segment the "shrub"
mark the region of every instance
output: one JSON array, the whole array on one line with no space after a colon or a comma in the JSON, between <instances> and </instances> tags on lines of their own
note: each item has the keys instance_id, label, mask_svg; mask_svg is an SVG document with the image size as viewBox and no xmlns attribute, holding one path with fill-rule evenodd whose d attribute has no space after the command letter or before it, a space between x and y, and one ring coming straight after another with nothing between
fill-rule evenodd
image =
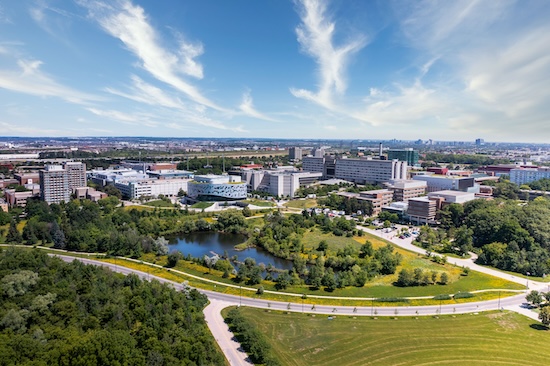
<instances>
[{"instance_id":1,"label":"shrub","mask_svg":"<svg viewBox=\"0 0 550 366\"><path fill-rule=\"evenodd\" d=\"M380 302L388 302L392 303L399 302L403 302L408 303L409 301L408 299L404 298L395 297L392 297L388 298L379 298L375 299L375 301Z\"/></svg>"},{"instance_id":2,"label":"shrub","mask_svg":"<svg viewBox=\"0 0 550 366\"><path fill-rule=\"evenodd\" d=\"M450 295L446 294L439 294L441 295L437 295L432 299L437 300L451 300L452 297Z\"/></svg>"},{"instance_id":3,"label":"shrub","mask_svg":"<svg viewBox=\"0 0 550 366\"><path fill-rule=\"evenodd\" d=\"M454 295L455 300L456 299L465 298L471 298L475 296L474 294L467 292L460 292Z\"/></svg>"}]
</instances>

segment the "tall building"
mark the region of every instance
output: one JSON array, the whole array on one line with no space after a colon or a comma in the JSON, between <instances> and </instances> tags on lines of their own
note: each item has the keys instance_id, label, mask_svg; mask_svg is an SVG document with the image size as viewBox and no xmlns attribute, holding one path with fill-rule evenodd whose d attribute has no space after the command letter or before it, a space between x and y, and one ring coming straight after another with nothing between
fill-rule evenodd
<instances>
[{"instance_id":1,"label":"tall building","mask_svg":"<svg viewBox=\"0 0 550 366\"><path fill-rule=\"evenodd\" d=\"M302 149L299 147L293 147L289 148L289 160L294 161L301 161L302 159Z\"/></svg>"},{"instance_id":2,"label":"tall building","mask_svg":"<svg viewBox=\"0 0 550 366\"><path fill-rule=\"evenodd\" d=\"M69 185L69 176L66 169L59 165L46 165L44 169L39 172L41 184L40 189L40 193L41 199L45 201L49 204L54 203L69 202L71 194L71 189Z\"/></svg>"},{"instance_id":3,"label":"tall building","mask_svg":"<svg viewBox=\"0 0 550 366\"><path fill-rule=\"evenodd\" d=\"M70 189L81 187L86 187L86 165L81 162L65 162L63 165L68 174L69 184Z\"/></svg>"},{"instance_id":4,"label":"tall building","mask_svg":"<svg viewBox=\"0 0 550 366\"><path fill-rule=\"evenodd\" d=\"M411 148L407 149L392 149L388 150L388 160L393 160L406 161L409 166L413 166L418 164L419 156L419 152Z\"/></svg>"}]
</instances>

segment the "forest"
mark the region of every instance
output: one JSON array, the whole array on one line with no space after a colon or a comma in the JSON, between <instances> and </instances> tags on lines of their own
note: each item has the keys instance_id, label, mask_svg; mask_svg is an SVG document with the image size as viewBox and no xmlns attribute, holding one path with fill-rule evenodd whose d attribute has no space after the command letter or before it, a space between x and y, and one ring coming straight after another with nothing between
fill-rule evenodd
<instances>
[{"instance_id":1,"label":"forest","mask_svg":"<svg viewBox=\"0 0 550 366\"><path fill-rule=\"evenodd\" d=\"M542 276L550 273L550 200L540 197L532 201L526 202L498 199L490 201L476 200L468 202L463 205L452 204L444 208L440 213L441 227L436 230L426 227L422 227L416 243L427 249L460 254L472 250L479 253L477 263L493 266L500 269L536 276Z\"/></svg>"},{"instance_id":2,"label":"forest","mask_svg":"<svg viewBox=\"0 0 550 366\"><path fill-rule=\"evenodd\" d=\"M66 263L57 258L50 257L39 250L10 248L0 251L0 365L223 365L225 361L207 328L202 312L208 298L194 290L179 292L154 280L150 282L140 280L136 275L123 276L97 266L85 265L77 261Z\"/></svg>"}]
</instances>

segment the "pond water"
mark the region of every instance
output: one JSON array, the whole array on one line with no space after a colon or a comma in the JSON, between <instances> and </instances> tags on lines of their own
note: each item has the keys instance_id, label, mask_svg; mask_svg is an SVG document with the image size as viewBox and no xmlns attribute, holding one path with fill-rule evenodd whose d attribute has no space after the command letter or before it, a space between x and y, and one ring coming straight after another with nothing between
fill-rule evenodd
<instances>
[{"instance_id":1,"label":"pond water","mask_svg":"<svg viewBox=\"0 0 550 366\"><path fill-rule=\"evenodd\" d=\"M170 252L176 250L181 252L185 256L189 254L193 257L199 258L205 255L211 256L215 253L221 256L226 250L229 257L236 255L239 261L243 261L249 257L255 259L257 264L263 263L266 265L271 264L275 267L281 269L292 269L292 262L287 260L276 257L260 248L250 248L240 251L234 249L235 245L242 243L246 241L246 237L236 234L221 233L209 231L207 232L197 232L169 238L169 248Z\"/></svg>"}]
</instances>

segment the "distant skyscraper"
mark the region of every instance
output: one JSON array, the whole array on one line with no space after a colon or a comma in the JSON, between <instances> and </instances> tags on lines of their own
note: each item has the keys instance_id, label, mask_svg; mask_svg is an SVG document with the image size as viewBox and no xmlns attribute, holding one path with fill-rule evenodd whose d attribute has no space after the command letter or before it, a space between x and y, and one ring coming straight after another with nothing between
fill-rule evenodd
<instances>
[{"instance_id":1,"label":"distant skyscraper","mask_svg":"<svg viewBox=\"0 0 550 366\"><path fill-rule=\"evenodd\" d=\"M484 139L479 138L475 140L475 144L478 146L484 145L485 142Z\"/></svg>"}]
</instances>

